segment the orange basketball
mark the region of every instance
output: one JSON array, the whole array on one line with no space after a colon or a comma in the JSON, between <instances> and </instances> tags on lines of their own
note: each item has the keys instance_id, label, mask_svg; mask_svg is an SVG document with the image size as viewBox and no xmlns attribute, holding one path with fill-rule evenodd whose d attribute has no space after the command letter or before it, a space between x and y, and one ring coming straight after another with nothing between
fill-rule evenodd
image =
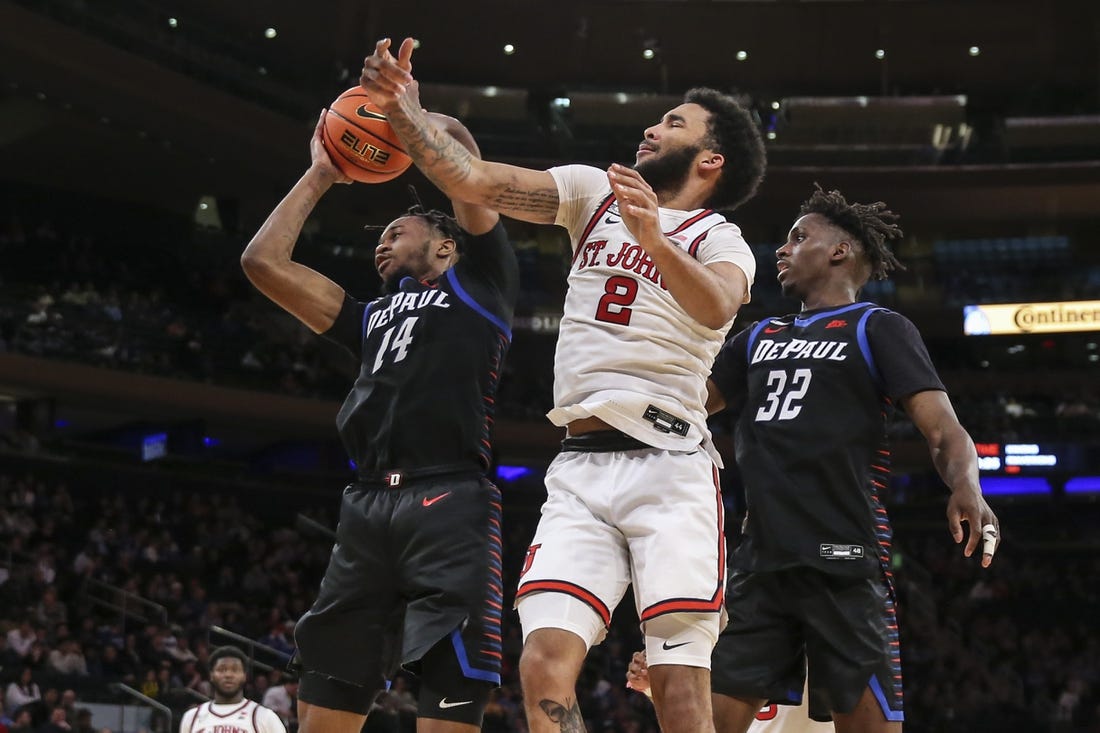
<instances>
[{"instance_id":1,"label":"orange basketball","mask_svg":"<svg viewBox=\"0 0 1100 733\"><path fill-rule=\"evenodd\" d=\"M377 106L373 104L363 87L356 86L344 92L331 104L325 117L323 140L325 147L331 158L344 174L356 181L366 183L381 183L395 178L408 169L412 161L399 144L397 137L386 117Z\"/></svg>"}]
</instances>

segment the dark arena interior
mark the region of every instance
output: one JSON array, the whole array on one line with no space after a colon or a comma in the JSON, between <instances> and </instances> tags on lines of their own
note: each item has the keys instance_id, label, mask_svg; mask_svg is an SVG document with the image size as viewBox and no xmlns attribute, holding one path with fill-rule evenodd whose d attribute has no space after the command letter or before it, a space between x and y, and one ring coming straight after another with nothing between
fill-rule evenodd
<instances>
[{"instance_id":1,"label":"dark arena interior","mask_svg":"<svg viewBox=\"0 0 1100 733\"><path fill-rule=\"evenodd\" d=\"M308 140L320 110L358 80L363 61L379 38L417 38L413 67L424 106L462 120L488 159L541 169L567 162L631 163L643 132L692 87L708 86L738 97L765 136L769 168L757 195L730 215L754 251L758 276L730 334L762 318L799 311L775 281L775 253L816 182L856 201L885 201L902 216L897 255L906 268L868 284L861 297L899 312L916 324L976 450L983 492L1001 520L1003 543L988 570L953 544L944 519L947 491L915 426L900 412L889 425L893 475L883 492L892 520L908 732L1100 732L1100 49L1100 4L1083 0L581 0L447 3L431 0L221 2L214 0L0 0L0 685L0 731L175 732L185 710L211 697L207 661L213 648L235 643L251 657L246 695L258 701L287 681L295 624L310 606L329 558L341 490L354 475L333 423L359 365L257 293L241 273L241 251L310 161ZM519 259L521 287L512 341L497 396L491 472L503 495L503 680L485 709L487 733L527 732L517 665L522 641L512 601L545 492L542 479L563 434L544 417L552 405L553 360L571 258L563 229L504 220ZM415 167L388 184L337 186L311 215L294 256L366 301L380 294L373 256L377 230L411 205L410 183L427 205L445 207L446 199ZM582 670L576 694L589 733L656 733L652 703L624 686L627 663L642 641L629 595ZM414 731L419 678L401 671L372 709L365 731ZM727 543L736 546L745 508L728 414L708 423L728 468L722 474ZM79 709L91 711L91 729L78 726Z\"/></svg>"}]
</instances>

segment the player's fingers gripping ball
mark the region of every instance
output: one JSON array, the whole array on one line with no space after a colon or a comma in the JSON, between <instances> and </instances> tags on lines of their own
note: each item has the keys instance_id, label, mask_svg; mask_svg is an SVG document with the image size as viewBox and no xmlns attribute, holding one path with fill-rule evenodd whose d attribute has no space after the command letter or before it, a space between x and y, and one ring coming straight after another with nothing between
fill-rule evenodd
<instances>
[{"instance_id":1,"label":"player's fingers gripping ball","mask_svg":"<svg viewBox=\"0 0 1100 733\"><path fill-rule=\"evenodd\" d=\"M324 121L323 138L324 145L335 165L348 177L361 183L381 183L395 178L408 169L412 161L402 148L386 116L371 102L364 88L357 86L344 92L330 105Z\"/></svg>"}]
</instances>

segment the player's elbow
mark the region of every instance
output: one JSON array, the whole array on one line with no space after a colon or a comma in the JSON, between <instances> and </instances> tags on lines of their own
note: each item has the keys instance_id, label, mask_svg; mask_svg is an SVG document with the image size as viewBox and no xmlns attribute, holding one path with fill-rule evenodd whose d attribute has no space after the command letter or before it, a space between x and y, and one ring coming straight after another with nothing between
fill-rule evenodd
<instances>
[{"instance_id":1,"label":"player's elbow","mask_svg":"<svg viewBox=\"0 0 1100 733\"><path fill-rule=\"evenodd\" d=\"M710 329L719 330L723 328L734 319L741 305L741 299L727 294L717 299L706 311L700 320L701 324Z\"/></svg>"},{"instance_id":2,"label":"player's elbow","mask_svg":"<svg viewBox=\"0 0 1100 733\"><path fill-rule=\"evenodd\" d=\"M250 245L243 253L240 260L241 266L247 278L254 284L258 286L274 277L278 270L277 264L272 258L257 251Z\"/></svg>"}]
</instances>

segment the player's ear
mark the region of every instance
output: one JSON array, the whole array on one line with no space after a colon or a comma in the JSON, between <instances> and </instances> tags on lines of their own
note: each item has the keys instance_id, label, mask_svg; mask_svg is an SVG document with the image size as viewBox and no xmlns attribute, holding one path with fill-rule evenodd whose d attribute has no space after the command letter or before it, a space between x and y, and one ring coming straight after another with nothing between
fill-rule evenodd
<instances>
[{"instance_id":1,"label":"player's ear","mask_svg":"<svg viewBox=\"0 0 1100 733\"><path fill-rule=\"evenodd\" d=\"M720 153L710 151L706 151L698 163L701 170L708 171L718 171L724 166L724 156Z\"/></svg>"},{"instance_id":2,"label":"player's ear","mask_svg":"<svg viewBox=\"0 0 1100 733\"><path fill-rule=\"evenodd\" d=\"M831 255L831 259L838 262L842 261L855 254L855 249L850 241L846 239L842 239L834 244Z\"/></svg>"},{"instance_id":3,"label":"player's ear","mask_svg":"<svg viewBox=\"0 0 1100 733\"><path fill-rule=\"evenodd\" d=\"M442 259L448 258L454 255L457 250L457 242L452 238L442 238L444 239L437 240L435 245L436 249L436 256Z\"/></svg>"}]
</instances>

